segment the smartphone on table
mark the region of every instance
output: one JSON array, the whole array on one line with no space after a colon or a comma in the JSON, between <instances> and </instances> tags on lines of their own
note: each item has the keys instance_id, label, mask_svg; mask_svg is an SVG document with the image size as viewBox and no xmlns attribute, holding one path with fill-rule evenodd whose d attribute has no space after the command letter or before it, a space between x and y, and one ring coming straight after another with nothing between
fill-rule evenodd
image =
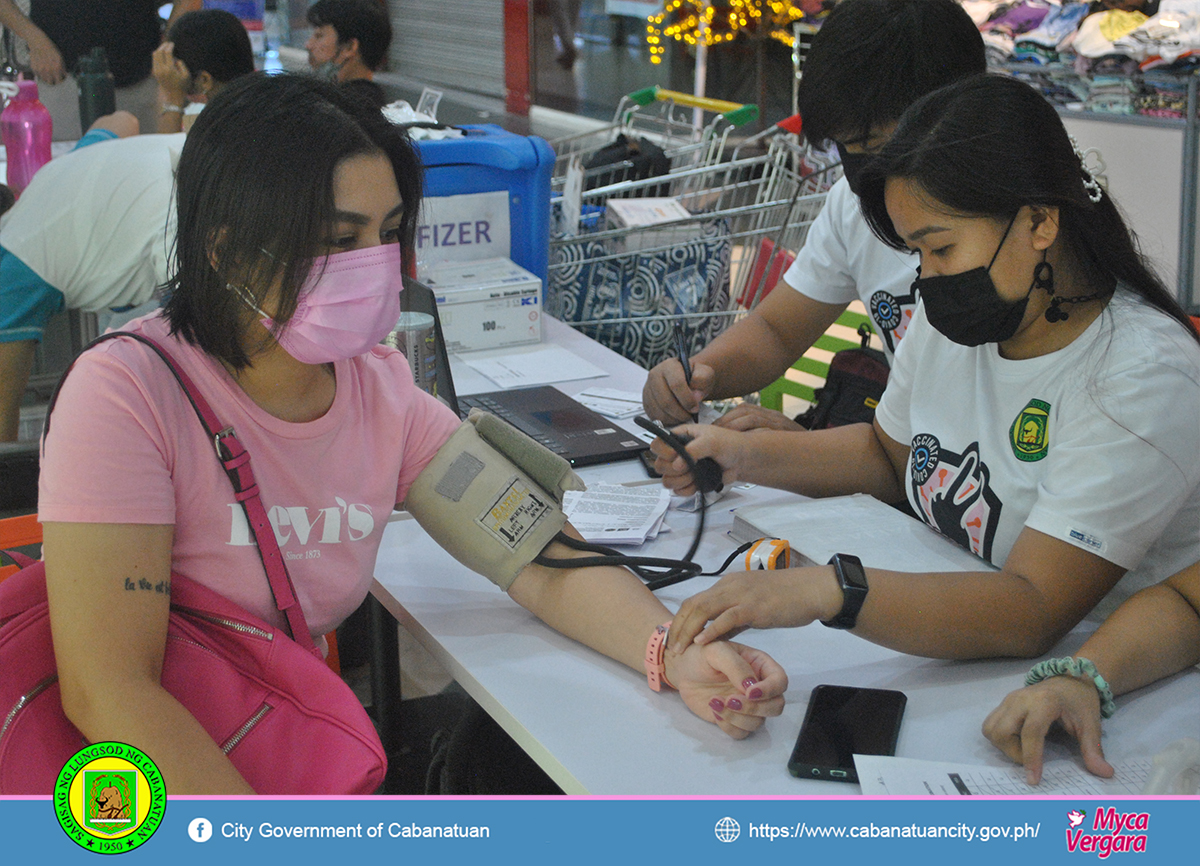
<instances>
[{"instance_id":1,"label":"smartphone on table","mask_svg":"<svg viewBox=\"0 0 1200 866\"><path fill-rule=\"evenodd\" d=\"M907 696L900 691L818 684L813 690L799 735L788 763L788 769L795 777L852 782L859 782L853 759L853 754L894 755Z\"/></svg>"}]
</instances>

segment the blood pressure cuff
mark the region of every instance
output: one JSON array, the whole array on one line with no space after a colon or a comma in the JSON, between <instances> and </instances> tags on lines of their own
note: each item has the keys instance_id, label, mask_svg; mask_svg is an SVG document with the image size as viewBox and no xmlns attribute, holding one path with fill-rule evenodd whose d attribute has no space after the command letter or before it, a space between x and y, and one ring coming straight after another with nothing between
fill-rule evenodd
<instances>
[{"instance_id":1,"label":"blood pressure cuff","mask_svg":"<svg viewBox=\"0 0 1200 866\"><path fill-rule=\"evenodd\" d=\"M410 487L404 506L432 538L458 561L507 590L523 568L532 561L566 524L566 517L561 508L564 491L582 490L586 487L567 461L495 416L473 409L468 419L450 437Z\"/></svg>"}]
</instances>

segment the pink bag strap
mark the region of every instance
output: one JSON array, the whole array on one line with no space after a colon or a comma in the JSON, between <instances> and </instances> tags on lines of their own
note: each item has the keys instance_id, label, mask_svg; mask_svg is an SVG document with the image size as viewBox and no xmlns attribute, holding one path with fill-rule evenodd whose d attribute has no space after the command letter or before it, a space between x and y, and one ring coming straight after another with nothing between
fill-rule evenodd
<instances>
[{"instance_id":1,"label":"pink bag strap","mask_svg":"<svg viewBox=\"0 0 1200 866\"><path fill-rule=\"evenodd\" d=\"M36 563L36 560L16 550L0 549L0 554L7 557L20 569L24 569Z\"/></svg>"},{"instance_id":2,"label":"pink bag strap","mask_svg":"<svg viewBox=\"0 0 1200 866\"><path fill-rule=\"evenodd\" d=\"M237 437L233 428L222 424L191 379L166 349L155 341L138 334L117 331L102 335L90 343L88 349L110 338L133 338L149 347L164 361L180 385L213 443L216 454L232 484L236 498L242 505L248 522L255 535L258 550L278 609L285 615L292 638L302 647L312 652L317 652L271 525L250 465L250 455ZM72 368L68 368L51 397L44 429L48 432L53 408L63 381Z\"/></svg>"}]
</instances>

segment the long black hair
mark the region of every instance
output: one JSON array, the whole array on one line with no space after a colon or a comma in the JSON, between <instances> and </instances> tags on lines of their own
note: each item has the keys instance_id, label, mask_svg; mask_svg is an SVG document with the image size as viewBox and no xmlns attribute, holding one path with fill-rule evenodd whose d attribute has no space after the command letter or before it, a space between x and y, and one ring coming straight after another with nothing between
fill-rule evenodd
<instances>
[{"instance_id":1,"label":"long black hair","mask_svg":"<svg viewBox=\"0 0 1200 866\"><path fill-rule=\"evenodd\" d=\"M1026 84L1001 75L985 74L966 78L931 93L914 103L902 118L893 136L862 172L860 199L863 214L873 231L886 245L906 250L886 211L884 193L887 178L906 178L949 213L1008 221L1024 206L1056 207L1059 212L1059 236L1090 286L1101 289L1121 283L1176 320L1200 343L1188 316L1146 260L1108 192L1092 203L1084 183L1090 180L1056 111L1038 92Z\"/></svg>"},{"instance_id":2,"label":"long black hair","mask_svg":"<svg viewBox=\"0 0 1200 866\"><path fill-rule=\"evenodd\" d=\"M249 292L260 307L267 287L279 282L281 296L275 324L282 327L294 313L300 290L314 261L321 256L335 213L333 181L336 168L345 158L379 152L390 160L403 205L399 239L405 254L411 254L421 199L422 177L419 159L404 130L390 124L374 105L354 94L306 76L252 74L236 80L220 92L198 117L187 137L175 176L179 227L165 313L173 332L239 370L250 362L242 340L254 316L233 286Z\"/></svg>"}]
</instances>

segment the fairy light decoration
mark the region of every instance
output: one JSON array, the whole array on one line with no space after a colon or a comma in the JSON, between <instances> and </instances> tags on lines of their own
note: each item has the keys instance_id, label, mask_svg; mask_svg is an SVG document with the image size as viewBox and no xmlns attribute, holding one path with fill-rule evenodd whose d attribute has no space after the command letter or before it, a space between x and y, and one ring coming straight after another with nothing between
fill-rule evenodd
<instances>
[{"instance_id":1,"label":"fairy light decoration","mask_svg":"<svg viewBox=\"0 0 1200 866\"><path fill-rule=\"evenodd\" d=\"M661 64L667 40L674 40L693 47L702 44L709 47L732 41L742 30L751 35L765 35L792 47L794 42L791 25L805 16L799 5L788 0L730 0L716 4L695 0L665 0L663 11L647 18L647 40L652 64Z\"/></svg>"}]
</instances>

